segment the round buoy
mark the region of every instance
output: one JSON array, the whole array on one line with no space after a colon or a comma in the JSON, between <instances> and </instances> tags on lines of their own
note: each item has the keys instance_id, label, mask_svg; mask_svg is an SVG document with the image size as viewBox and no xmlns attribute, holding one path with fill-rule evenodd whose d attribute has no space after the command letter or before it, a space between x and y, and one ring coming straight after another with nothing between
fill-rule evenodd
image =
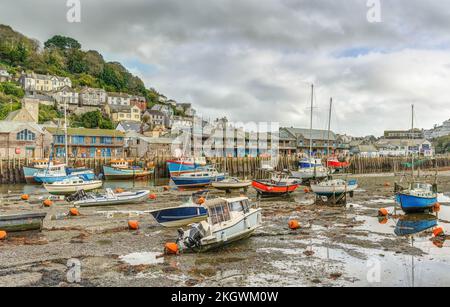
<instances>
[{"instance_id":1,"label":"round buoy","mask_svg":"<svg viewBox=\"0 0 450 307\"><path fill-rule=\"evenodd\" d=\"M197 200L197 204L200 205L204 204L206 201L207 200L203 197L201 197Z\"/></svg>"},{"instance_id":2,"label":"round buoy","mask_svg":"<svg viewBox=\"0 0 450 307\"><path fill-rule=\"evenodd\" d=\"M5 240L7 237L7 232L5 231L0 231L0 240Z\"/></svg>"},{"instance_id":3,"label":"round buoy","mask_svg":"<svg viewBox=\"0 0 450 307\"><path fill-rule=\"evenodd\" d=\"M49 207L53 205L53 202L49 199L47 199L43 201L43 205L46 207Z\"/></svg>"},{"instance_id":4,"label":"round buoy","mask_svg":"<svg viewBox=\"0 0 450 307\"><path fill-rule=\"evenodd\" d=\"M128 226L130 230L138 230L139 228L139 222L137 221L131 220L133 221L129 221L128 224Z\"/></svg>"},{"instance_id":5,"label":"round buoy","mask_svg":"<svg viewBox=\"0 0 450 307\"><path fill-rule=\"evenodd\" d=\"M27 201L28 199L29 201L29 195L28 194L24 194L21 196L21 200Z\"/></svg>"},{"instance_id":6,"label":"round buoy","mask_svg":"<svg viewBox=\"0 0 450 307\"><path fill-rule=\"evenodd\" d=\"M384 185L384 187L390 187L391 186L390 182L385 182Z\"/></svg>"},{"instance_id":7,"label":"round buoy","mask_svg":"<svg viewBox=\"0 0 450 307\"><path fill-rule=\"evenodd\" d=\"M165 244L165 253L168 254L177 254L178 252L178 245L176 243L170 242Z\"/></svg>"},{"instance_id":8,"label":"round buoy","mask_svg":"<svg viewBox=\"0 0 450 307\"><path fill-rule=\"evenodd\" d=\"M76 208L71 208L69 212L70 216L79 216L80 214L78 209Z\"/></svg>"},{"instance_id":9,"label":"round buoy","mask_svg":"<svg viewBox=\"0 0 450 307\"><path fill-rule=\"evenodd\" d=\"M433 230L433 234L436 238L437 237L443 234L444 232L443 228L440 226L438 227L437 227Z\"/></svg>"},{"instance_id":10,"label":"round buoy","mask_svg":"<svg viewBox=\"0 0 450 307\"><path fill-rule=\"evenodd\" d=\"M124 191L124 189L120 188L116 188L115 191L115 193L123 193Z\"/></svg>"},{"instance_id":11,"label":"round buoy","mask_svg":"<svg viewBox=\"0 0 450 307\"><path fill-rule=\"evenodd\" d=\"M296 230L300 228L300 224L299 224L298 220L290 220L288 223L289 228L292 230Z\"/></svg>"},{"instance_id":12,"label":"round buoy","mask_svg":"<svg viewBox=\"0 0 450 307\"><path fill-rule=\"evenodd\" d=\"M157 195L155 194L150 194L149 197L149 199L154 200L158 199L157 198Z\"/></svg>"},{"instance_id":13,"label":"round buoy","mask_svg":"<svg viewBox=\"0 0 450 307\"><path fill-rule=\"evenodd\" d=\"M434 204L433 209L434 212L439 212L441 207L441 204L437 202L437 203Z\"/></svg>"},{"instance_id":14,"label":"round buoy","mask_svg":"<svg viewBox=\"0 0 450 307\"><path fill-rule=\"evenodd\" d=\"M388 210L384 208L380 208L382 209L379 209L378 214L380 216L388 216L389 214Z\"/></svg>"},{"instance_id":15,"label":"round buoy","mask_svg":"<svg viewBox=\"0 0 450 307\"><path fill-rule=\"evenodd\" d=\"M310 189L308 188L304 188L304 193L309 193L310 191Z\"/></svg>"},{"instance_id":16,"label":"round buoy","mask_svg":"<svg viewBox=\"0 0 450 307\"><path fill-rule=\"evenodd\" d=\"M169 191L170 189L170 187L168 186L164 186L163 190L165 191Z\"/></svg>"}]
</instances>

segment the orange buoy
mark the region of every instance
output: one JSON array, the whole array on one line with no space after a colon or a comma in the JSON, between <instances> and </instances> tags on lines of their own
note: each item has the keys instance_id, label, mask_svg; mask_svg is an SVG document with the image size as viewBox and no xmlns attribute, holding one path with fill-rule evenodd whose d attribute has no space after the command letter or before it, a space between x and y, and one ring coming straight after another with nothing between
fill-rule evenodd
<instances>
[{"instance_id":1,"label":"orange buoy","mask_svg":"<svg viewBox=\"0 0 450 307\"><path fill-rule=\"evenodd\" d=\"M25 201L29 200L29 195L27 194L23 194L21 197L21 199Z\"/></svg>"},{"instance_id":2,"label":"orange buoy","mask_svg":"<svg viewBox=\"0 0 450 307\"><path fill-rule=\"evenodd\" d=\"M433 231L433 235L436 237L442 235L444 232L443 228L440 226L438 227L436 227Z\"/></svg>"},{"instance_id":3,"label":"orange buoy","mask_svg":"<svg viewBox=\"0 0 450 307\"><path fill-rule=\"evenodd\" d=\"M168 186L164 186L163 190L165 191L169 191L170 189L170 187Z\"/></svg>"},{"instance_id":4,"label":"orange buoy","mask_svg":"<svg viewBox=\"0 0 450 307\"><path fill-rule=\"evenodd\" d=\"M197 200L197 204L200 205L204 204L206 201L207 200L203 197L201 197Z\"/></svg>"},{"instance_id":5,"label":"orange buoy","mask_svg":"<svg viewBox=\"0 0 450 307\"><path fill-rule=\"evenodd\" d=\"M130 220L132 221L128 221L128 226L130 230L138 230L139 228L139 222L134 220Z\"/></svg>"},{"instance_id":6,"label":"orange buoy","mask_svg":"<svg viewBox=\"0 0 450 307\"><path fill-rule=\"evenodd\" d=\"M7 232L5 231L0 231L0 240L5 240L7 237Z\"/></svg>"},{"instance_id":7,"label":"orange buoy","mask_svg":"<svg viewBox=\"0 0 450 307\"><path fill-rule=\"evenodd\" d=\"M155 194L150 194L149 197L149 199L154 200L158 199L157 198L157 195Z\"/></svg>"},{"instance_id":8,"label":"orange buoy","mask_svg":"<svg viewBox=\"0 0 450 307\"><path fill-rule=\"evenodd\" d=\"M299 224L298 220L290 220L288 223L289 228L292 230L296 230L300 228L300 224Z\"/></svg>"},{"instance_id":9,"label":"orange buoy","mask_svg":"<svg viewBox=\"0 0 450 307\"><path fill-rule=\"evenodd\" d=\"M46 207L49 207L53 205L53 202L49 199L47 199L43 201L43 205Z\"/></svg>"},{"instance_id":10,"label":"orange buoy","mask_svg":"<svg viewBox=\"0 0 450 307\"><path fill-rule=\"evenodd\" d=\"M441 207L441 204L438 202L434 204L433 209L434 212L439 212Z\"/></svg>"},{"instance_id":11,"label":"orange buoy","mask_svg":"<svg viewBox=\"0 0 450 307\"><path fill-rule=\"evenodd\" d=\"M391 183L389 182L385 182L384 185L384 187L390 187L391 185Z\"/></svg>"},{"instance_id":12,"label":"orange buoy","mask_svg":"<svg viewBox=\"0 0 450 307\"><path fill-rule=\"evenodd\" d=\"M176 243L170 242L165 244L165 253L168 254L177 254L179 249L178 250L178 245Z\"/></svg>"},{"instance_id":13,"label":"orange buoy","mask_svg":"<svg viewBox=\"0 0 450 307\"><path fill-rule=\"evenodd\" d=\"M76 208L71 208L69 212L70 215L73 216L79 216L80 214L78 209Z\"/></svg>"},{"instance_id":14,"label":"orange buoy","mask_svg":"<svg viewBox=\"0 0 450 307\"><path fill-rule=\"evenodd\" d=\"M304 193L309 193L310 191L310 189L308 188L304 188Z\"/></svg>"},{"instance_id":15,"label":"orange buoy","mask_svg":"<svg viewBox=\"0 0 450 307\"><path fill-rule=\"evenodd\" d=\"M388 209L382 208L380 210L379 208L378 215L381 216L388 216L389 214L390 213L386 210Z\"/></svg>"},{"instance_id":16,"label":"orange buoy","mask_svg":"<svg viewBox=\"0 0 450 307\"><path fill-rule=\"evenodd\" d=\"M120 188L116 188L115 191L115 193L123 193L124 191L124 189Z\"/></svg>"},{"instance_id":17,"label":"orange buoy","mask_svg":"<svg viewBox=\"0 0 450 307\"><path fill-rule=\"evenodd\" d=\"M380 217L379 220L379 224L382 224L383 225L388 223L388 219L385 215L385 217Z\"/></svg>"}]
</instances>

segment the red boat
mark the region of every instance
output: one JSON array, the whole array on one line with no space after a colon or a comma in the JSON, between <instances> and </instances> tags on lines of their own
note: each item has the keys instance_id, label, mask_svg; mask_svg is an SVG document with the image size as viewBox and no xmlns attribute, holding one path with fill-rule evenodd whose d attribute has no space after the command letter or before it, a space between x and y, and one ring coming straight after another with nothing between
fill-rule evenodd
<instances>
[{"instance_id":1,"label":"red boat","mask_svg":"<svg viewBox=\"0 0 450 307\"><path fill-rule=\"evenodd\" d=\"M338 169L348 168L350 165L350 163L348 162L341 162L337 159L335 158L331 158L327 160L327 165L329 168Z\"/></svg>"},{"instance_id":2,"label":"red boat","mask_svg":"<svg viewBox=\"0 0 450 307\"><path fill-rule=\"evenodd\" d=\"M258 194L265 196L273 196L289 194L295 191L299 186L299 184L295 184L277 183L273 181L269 180L253 180L252 185L256 190Z\"/></svg>"}]
</instances>

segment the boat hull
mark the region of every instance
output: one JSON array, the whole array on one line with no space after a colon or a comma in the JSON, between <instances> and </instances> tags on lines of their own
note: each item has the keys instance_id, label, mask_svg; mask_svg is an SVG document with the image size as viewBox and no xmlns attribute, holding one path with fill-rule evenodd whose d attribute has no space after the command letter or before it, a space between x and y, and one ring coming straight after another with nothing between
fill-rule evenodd
<instances>
[{"instance_id":1,"label":"boat hull","mask_svg":"<svg viewBox=\"0 0 450 307\"><path fill-rule=\"evenodd\" d=\"M234 183L233 183L221 181L217 182L212 182L212 186L216 189L221 190L232 190L245 189L252 185L252 182L250 181L246 181Z\"/></svg>"},{"instance_id":2,"label":"boat hull","mask_svg":"<svg viewBox=\"0 0 450 307\"><path fill-rule=\"evenodd\" d=\"M91 191L102 187L103 183L102 181L97 181L86 184L81 184L83 185L77 184L56 185L54 184L44 184L44 188L51 194L58 195L69 195L77 192L81 190L87 191Z\"/></svg>"},{"instance_id":3,"label":"boat hull","mask_svg":"<svg viewBox=\"0 0 450 307\"><path fill-rule=\"evenodd\" d=\"M411 215L406 215L399 219L396 225L394 232L397 236L407 236L422 232L429 229L436 227L438 225L438 221L436 216L427 214L409 214Z\"/></svg>"},{"instance_id":4,"label":"boat hull","mask_svg":"<svg viewBox=\"0 0 450 307\"><path fill-rule=\"evenodd\" d=\"M246 238L250 237L256 229L260 228L262 221L262 215L261 213L262 209L258 208L248 213L241 219L237 222L225 228L221 228L215 231L214 231L212 235L201 240L201 244L200 247L195 247L191 249L195 252L204 252L212 250Z\"/></svg>"},{"instance_id":5,"label":"boat hull","mask_svg":"<svg viewBox=\"0 0 450 307\"><path fill-rule=\"evenodd\" d=\"M317 178L326 178L329 174L327 170L317 170L319 169L314 170L314 168L303 168L305 169L301 169L298 171L291 171L292 176L300 179L305 180Z\"/></svg>"},{"instance_id":6,"label":"boat hull","mask_svg":"<svg viewBox=\"0 0 450 307\"><path fill-rule=\"evenodd\" d=\"M137 178L141 178L149 176L154 172L153 170L135 169L124 169L116 168L108 166L103 166L104 175L106 180L124 180Z\"/></svg>"},{"instance_id":7,"label":"boat hull","mask_svg":"<svg viewBox=\"0 0 450 307\"><path fill-rule=\"evenodd\" d=\"M413 213L424 212L430 210L432 210L433 206L437 203L437 197L421 197L410 195L403 193L396 193L396 200L400 205L402 209L405 213Z\"/></svg>"},{"instance_id":8,"label":"boat hull","mask_svg":"<svg viewBox=\"0 0 450 307\"><path fill-rule=\"evenodd\" d=\"M32 213L30 214L22 214L12 215L0 216L0 229L9 232L15 232L28 231L41 230L43 226L43 221L46 217L46 213Z\"/></svg>"},{"instance_id":9,"label":"boat hull","mask_svg":"<svg viewBox=\"0 0 450 307\"><path fill-rule=\"evenodd\" d=\"M38 168L30 167L25 167L24 165L23 169L24 177L27 184L36 184L39 182L36 182L34 177L36 173L37 173L39 169Z\"/></svg>"},{"instance_id":10,"label":"boat hull","mask_svg":"<svg viewBox=\"0 0 450 307\"><path fill-rule=\"evenodd\" d=\"M140 192L132 193L126 192L124 193L116 194L117 198L111 198L101 197L94 199L76 201L72 204L77 207L86 207L105 206L124 205L141 203L149 197L147 196L151 193L148 191L138 191ZM131 195L135 195L131 198L129 196Z\"/></svg>"},{"instance_id":11,"label":"boat hull","mask_svg":"<svg viewBox=\"0 0 450 307\"><path fill-rule=\"evenodd\" d=\"M35 176L34 179L37 183L40 183L49 184L57 182L62 181L65 179L67 179L71 176L62 175L48 176L43 175L45 176Z\"/></svg>"},{"instance_id":12,"label":"boat hull","mask_svg":"<svg viewBox=\"0 0 450 307\"><path fill-rule=\"evenodd\" d=\"M326 187L318 185L313 185L312 183L311 188L311 189L315 194L319 196L333 197L338 197L344 195L342 194L351 193L353 192L357 189L358 185L353 185L333 187Z\"/></svg>"},{"instance_id":13,"label":"boat hull","mask_svg":"<svg viewBox=\"0 0 450 307\"><path fill-rule=\"evenodd\" d=\"M220 181L225 179L225 176L219 175L221 176L207 177L190 177L176 176L172 177L172 180L177 187L203 187L211 185L213 181Z\"/></svg>"},{"instance_id":14,"label":"boat hull","mask_svg":"<svg viewBox=\"0 0 450 307\"><path fill-rule=\"evenodd\" d=\"M185 173L193 172L195 171L197 167L195 163L178 161L169 160L168 162L167 160L167 165L169 172L170 176L178 176Z\"/></svg>"},{"instance_id":15,"label":"boat hull","mask_svg":"<svg viewBox=\"0 0 450 307\"><path fill-rule=\"evenodd\" d=\"M159 224L165 227L179 227L194 223L199 222L207 218L207 212L206 208L199 206L182 206L178 207L170 208L152 211L150 212Z\"/></svg>"},{"instance_id":16,"label":"boat hull","mask_svg":"<svg viewBox=\"0 0 450 307\"><path fill-rule=\"evenodd\" d=\"M284 195L292 193L299 187L299 184L285 185L275 185L266 183L259 181L254 181L253 180L252 185L260 195L269 196L271 196Z\"/></svg>"}]
</instances>

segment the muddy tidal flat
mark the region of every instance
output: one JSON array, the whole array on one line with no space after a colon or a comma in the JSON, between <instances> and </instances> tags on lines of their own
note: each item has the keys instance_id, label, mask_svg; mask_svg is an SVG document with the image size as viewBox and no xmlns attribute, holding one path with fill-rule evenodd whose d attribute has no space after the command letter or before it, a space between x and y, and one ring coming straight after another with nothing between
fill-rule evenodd
<instances>
[{"instance_id":1,"label":"muddy tidal flat","mask_svg":"<svg viewBox=\"0 0 450 307\"><path fill-rule=\"evenodd\" d=\"M240 286L441 286L450 284L450 241L446 237L434 238L432 228L410 236L401 236L395 230L404 213L395 206L393 195L394 177L387 175L358 177L360 188L345 207L315 206L313 195L300 189L288 199L259 200L259 205L263 210L263 226L250 238L208 253L158 257L162 253L165 243L176 240L177 230L160 227L152 217L143 211L181 204L189 198L190 192L166 191L159 187L140 185L157 193L157 199L138 205L82 208L78 217L65 216L71 206L63 201L56 201L51 208L42 208L42 202L48 194L39 186L12 185L0 187L0 215L36 211L48 212L42 233L11 233L5 241L0 241L0 286ZM450 175L441 172L439 180L441 210L433 214L445 233L450 233ZM73 258L81 264L79 281L73 284L67 262ZM131 219L140 221L140 230L128 231L127 222ZM295 232L288 228L288 221L294 218L300 222L301 228ZM378 218L379 208L386 208L393 215L386 220ZM30 200L21 202L20 197L24 193L30 194ZM250 189L248 196L255 200L257 195ZM117 187L126 187L126 183L112 183ZM225 196L220 192L213 192L218 196Z\"/></svg>"}]
</instances>

